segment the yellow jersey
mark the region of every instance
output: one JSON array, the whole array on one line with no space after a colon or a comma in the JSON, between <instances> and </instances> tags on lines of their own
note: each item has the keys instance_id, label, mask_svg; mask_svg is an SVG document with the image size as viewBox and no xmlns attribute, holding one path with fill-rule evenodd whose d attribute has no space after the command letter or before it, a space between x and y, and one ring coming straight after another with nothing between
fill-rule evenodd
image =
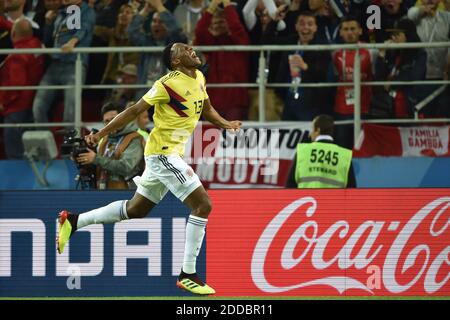
<instances>
[{"instance_id":1,"label":"yellow jersey","mask_svg":"<svg viewBox=\"0 0 450 320\"><path fill-rule=\"evenodd\" d=\"M154 127L147 140L144 153L147 157L149 155L160 154L166 155L173 154L184 156L185 146L189 138L196 126L198 122L202 112L204 100L209 99L206 91L204 74L197 69L195 79L179 71L172 71L155 82L153 86L142 98L145 102L155 107L153 118L154 122Z\"/></svg>"}]
</instances>

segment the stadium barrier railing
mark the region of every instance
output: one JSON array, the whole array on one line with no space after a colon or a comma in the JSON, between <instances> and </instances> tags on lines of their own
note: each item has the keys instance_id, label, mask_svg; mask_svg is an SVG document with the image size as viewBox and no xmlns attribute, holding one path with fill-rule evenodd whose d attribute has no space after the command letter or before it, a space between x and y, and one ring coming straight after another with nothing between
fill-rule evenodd
<instances>
[{"instance_id":1,"label":"stadium barrier railing","mask_svg":"<svg viewBox=\"0 0 450 320\"><path fill-rule=\"evenodd\" d=\"M297 50L310 51L356 50L354 70L352 82L299 83L298 87L333 87L353 85L355 95L354 120L335 121L337 125L354 124L354 141L356 142L360 134L362 122L375 123L425 123L450 122L450 118L419 119L417 112L433 99L436 92L417 104L414 118L402 119L387 119L361 120L361 86L406 85L441 85L442 90L449 84L450 80L398 81L375 81L365 82L361 81L361 57L358 50L365 49L401 49L424 48L435 48L450 47L450 42L440 42L428 43L420 42L418 43L390 43L370 44L366 43L322 45L287 45L283 46L275 45L249 46L196 46L195 49L201 52L230 51L260 52L258 64L258 75L265 75L266 61L264 51L293 51ZM83 48L74 48L72 53L77 55L74 71L75 75L75 85L20 86L0 87L0 90L21 90L25 89L32 90L40 89L47 90L59 90L73 88L75 97L75 117L74 122L29 123L0 124L0 128L5 127L73 127L79 131L84 124L82 120L82 89L95 89L133 88L138 89L149 88L149 84L126 85L86 85L82 83L82 66L81 53L125 53L138 52L143 53L162 52L163 47L107 47ZM208 87L235 87L258 88L259 94L259 122L265 122L265 91L267 87L292 87L291 83L268 83L266 77L258 77L256 83L208 83ZM42 48L40 49L0 49L0 54L64 54L60 48Z\"/></svg>"}]
</instances>

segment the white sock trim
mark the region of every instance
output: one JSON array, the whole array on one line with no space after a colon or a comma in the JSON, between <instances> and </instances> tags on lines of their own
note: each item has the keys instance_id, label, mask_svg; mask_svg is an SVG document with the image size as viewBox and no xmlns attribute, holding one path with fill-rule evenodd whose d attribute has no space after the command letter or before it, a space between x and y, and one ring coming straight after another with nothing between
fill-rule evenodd
<instances>
[{"instance_id":1,"label":"white sock trim","mask_svg":"<svg viewBox=\"0 0 450 320\"><path fill-rule=\"evenodd\" d=\"M189 214L189 219L192 219L197 220L202 222L206 222L209 220L198 216L190 215Z\"/></svg>"},{"instance_id":2,"label":"white sock trim","mask_svg":"<svg viewBox=\"0 0 450 320\"><path fill-rule=\"evenodd\" d=\"M128 220L129 218L127 212L126 205L128 201L129 200L124 200L121 207L120 216L121 220Z\"/></svg>"}]
</instances>

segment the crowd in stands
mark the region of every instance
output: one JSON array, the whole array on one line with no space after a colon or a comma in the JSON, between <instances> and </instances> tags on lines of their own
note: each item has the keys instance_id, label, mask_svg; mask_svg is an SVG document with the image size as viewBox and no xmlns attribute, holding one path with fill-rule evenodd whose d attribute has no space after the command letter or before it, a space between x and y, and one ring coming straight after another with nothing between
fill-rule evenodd
<instances>
[{"instance_id":1,"label":"crowd in stands","mask_svg":"<svg viewBox=\"0 0 450 320\"><path fill-rule=\"evenodd\" d=\"M26 54L0 55L0 86L39 85L73 85L76 55L70 52L76 47L164 46L172 42L184 42L197 46L243 45L330 44L368 42L372 43L435 42L449 42L450 28L450 0L333 0L83 0L0 0L0 48L61 48L64 53L43 56ZM353 119L354 92L352 86L326 87L300 87L301 83L352 82L355 51L342 49L334 51L279 51L265 52L266 67L264 74L258 74L259 52L239 52L221 51L200 53L204 64L201 68L210 83L255 83L259 77L267 77L268 86L265 98L267 121L311 121L317 114L331 114L338 120ZM361 81L447 80L450 69L450 48L426 48L416 49L361 50ZM149 86L167 71L161 62L161 52L144 53L81 54L83 81L88 84L145 84ZM61 91L45 90L0 91L0 115L5 123L63 121L74 121L74 96L72 87ZM414 106L439 88L439 85L393 86L363 86L361 92L361 113L363 118L378 117L408 118L413 116ZM258 120L258 89L233 86L228 88L207 88L212 104L227 119ZM89 90L83 94L83 113L87 104L93 113L99 115L101 106L107 101L114 101L126 106L129 102L140 98L147 89L117 89L106 92ZM447 89L420 111L424 117L450 117L449 89ZM7 158L22 158L20 136L23 129L3 129L6 152ZM381 10L381 29L367 29L367 7L376 4ZM338 140L343 146L352 147L352 127L348 126L337 132ZM74 28L71 13L65 9L72 4L79 7L81 25ZM55 118L55 106L61 101L62 113L60 119ZM270 87L270 83L291 83L290 88Z\"/></svg>"}]
</instances>

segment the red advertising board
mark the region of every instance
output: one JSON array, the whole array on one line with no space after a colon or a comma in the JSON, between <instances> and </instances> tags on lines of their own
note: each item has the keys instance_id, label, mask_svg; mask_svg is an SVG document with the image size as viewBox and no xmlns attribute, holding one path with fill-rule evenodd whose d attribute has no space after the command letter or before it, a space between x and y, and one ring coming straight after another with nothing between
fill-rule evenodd
<instances>
[{"instance_id":1,"label":"red advertising board","mask_svg":"<svg viewBox=\"0 0 450 320\"><path fill-rule=\"evenodd\" d=\"M284 190L272 189L268 190L209 190L214 205L207 229L207 282L216 289L219 296L255 296L259 295L280 296L371 296L376 295L421 296L429 295L450 296L450 189L348 189Z\"/></svg>"}]
</instances>

